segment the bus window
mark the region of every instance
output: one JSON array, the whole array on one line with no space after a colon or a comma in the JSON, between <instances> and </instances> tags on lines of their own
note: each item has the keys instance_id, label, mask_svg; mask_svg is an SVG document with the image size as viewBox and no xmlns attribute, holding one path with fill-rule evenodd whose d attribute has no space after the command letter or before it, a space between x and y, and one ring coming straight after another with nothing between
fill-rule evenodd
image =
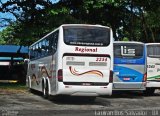
<instances>
[{"instance_id":1,"label":"bus window","mask_svg":"<svg viewBox=\"0 0 160 116\"><path fill-rule=\"evenodd\" d=\"M120 43L115 43L114 46L114 51L115 49L114 55L115 57L120 58L131 58L129 59L141 58L143 55L143 47L145 46L141 45L137 45L133 43L131 44L124 43L126 44Z\"/></svg>"},{"instance_id":2,"label":"bus window","mask_svg":"<svg viewBox=\"0 0 160 116\"><path fill-rule=\"evenodd\" d=\"M79 45L86 46L108 46L110 42L110 33L109 29L102 28L98 27L87 27L83 26L77 27L76 26L70 27L65 26L63 27L64 29L64 42L69 45L77 45L81 46Z\"/></svg>"},{"instance_id":3,"label":"bus window","mask_svg":"<svg viewBox=\"0 0 160 116\"><path fill-rule=\"evenodd\" d=\"M150 57L154 57L157 58L155 57L160 58L160 51L159 47L160 49L160 45L148 45L147 50L147 56Z\"/></svg>"}]
</instances>

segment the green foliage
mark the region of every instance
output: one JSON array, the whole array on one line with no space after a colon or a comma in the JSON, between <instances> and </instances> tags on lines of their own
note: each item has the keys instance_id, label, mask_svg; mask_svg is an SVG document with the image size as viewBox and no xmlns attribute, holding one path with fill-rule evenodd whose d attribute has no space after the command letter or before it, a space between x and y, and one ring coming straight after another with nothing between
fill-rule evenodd
<instances>
[{"instance_id":1,"label":"green foliage","mask_svg":"<svg viewBox=\"0 0 160 116\"><path fill-rule=\"evenodd\" d=\"M14 38L14 28L12 26L8 26L6 29L1 32L1 36L2 42L5 42L0 44L5 44L3 43L8 44L18 44L19 46L19 39Z\"/></svg>"},{"instance_id":2,"label":"green foliage","mask_svg":"<svg viewBox=\"0 0 160 116\"><path fill-rule=\"evenodd\" d=\"M160 42L160 20L159 22L160 16L160 4L159 0L149 0L145 1L135 0L60 0L59 2L55 3L50 2L50 0L45 1L45 0L39 1L41 0L31 0L33 1L25 0L26 1L12 0L14 1L9 1L3 4L0 8L0 12L9 12L13 14L17 20L14 23L10 21L10 25L4 30L0 34L0 44L8 44L27 45L31 44L62 24L76 23L80 23L99 24L109 26L113 29L113 33L115 40L130 40L148 42Z\"/></svg>"},{"instance_id":3,"label":"green foliage","mask_svg":"<svg viewBox=\"0 0 160 116\"><path fill-rule=\"evenodd\" d=\"M17 90L26 90L26 85L18 83L0 83L0 88L2 89L14 91Z\"/></svg>"},{"instance_id":4,"label":"green foliage","mask_svg":"<svg viewBox=\"0 0 160 116\"><path fill-rule=\"evenodd\" d=\"M126 37L125 37L121 40L124 41L128 41L130 40Z\"/></svg>"},{"instance_id":5,"label":"green foliage","mask_svg":"<svg viewBox=\"0 0 160 116\"><path fill-rule=\"evenodd\" d=\"M0 45L5 45L6 43L3 37L2 38L2 34L4 33L0 32Z\"/></svg>"}]
</instances>

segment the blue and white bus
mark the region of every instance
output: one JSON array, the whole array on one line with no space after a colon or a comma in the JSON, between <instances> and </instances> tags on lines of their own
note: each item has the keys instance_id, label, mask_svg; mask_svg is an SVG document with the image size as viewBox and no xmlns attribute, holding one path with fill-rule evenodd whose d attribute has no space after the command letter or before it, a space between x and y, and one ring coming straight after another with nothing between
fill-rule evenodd
<instances>
[{"instance_id":1,"label":"blue and white bus","mask_svg":"<svg viewBox=\"0 0 160 116\"><path fill-rule=\"evenodd\" d=\"M114 68L113 85L113 90L145 90L146 84L146 52L144 43L139 42L135 42L117 41L115 42L114 43Z\"/></svg>"}]
</instances>

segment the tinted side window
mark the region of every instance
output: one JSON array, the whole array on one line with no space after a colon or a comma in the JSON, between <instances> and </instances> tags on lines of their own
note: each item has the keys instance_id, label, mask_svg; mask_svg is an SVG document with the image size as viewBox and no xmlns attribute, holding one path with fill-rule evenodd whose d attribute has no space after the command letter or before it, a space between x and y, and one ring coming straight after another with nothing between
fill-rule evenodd
<instances>
[{"instance_id":1,"label":"tinted side window","mask_svg":"<svg viewBox=\"0 0 160 116\"><path fill-rule=\"evenodd\" d=\"M35 59L47 56L55 53L57 49L58 37L59 31L57 31L53 33L48 36L31 47L30 48L30 57L31 59Z\"/></svg>"}]
</instances>

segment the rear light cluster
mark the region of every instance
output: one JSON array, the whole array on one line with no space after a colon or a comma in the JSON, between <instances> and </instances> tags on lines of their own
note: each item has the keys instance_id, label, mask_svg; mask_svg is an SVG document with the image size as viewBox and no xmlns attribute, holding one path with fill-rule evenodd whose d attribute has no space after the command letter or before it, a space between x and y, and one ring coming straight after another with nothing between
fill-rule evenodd
<instances>
[{"instance_id":1,"label":"rear light cluster","mask_svg":"<svg viewBox=\"0 0 160 116\"><path fill-rule=\"evenodd\" d=\"M147 73L145 73L143 78L143 82L146 82L147 80Z\"/></svg>"},{"instance_id":2,"label":"rear light cluster","mask_svg":"<svg viewBox=\"0 0 160 116\"><path fill-rule=\"evenodd\" d=\"M109 83L112 83L113 81L113 71L110 70Z\"/></svg>"},{"instance_id":3,"label":"rear light cluster","mask_svg":"<svg viewBox=\"0 0 160 116\"><path fill-rule=\"evenodd\" d=\"M63 80L63 73L62 69L59 69L58 72L58 81L62 82Z\"/></svg>"}]
</instances>

